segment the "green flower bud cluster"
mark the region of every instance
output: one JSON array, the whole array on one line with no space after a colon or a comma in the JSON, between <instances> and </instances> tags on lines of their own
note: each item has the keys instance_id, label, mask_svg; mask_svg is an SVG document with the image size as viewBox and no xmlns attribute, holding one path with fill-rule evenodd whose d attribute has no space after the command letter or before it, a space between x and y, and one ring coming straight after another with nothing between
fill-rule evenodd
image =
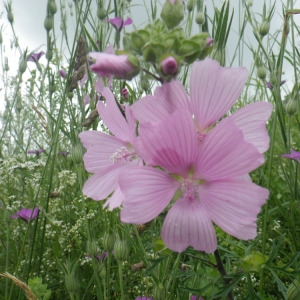
<instances>
[{"instance_id":1,"label":"green flower bud cluster","mask_svg":"<svg viewBox=\"0 0 300 300\"><path fill-rule=\"evenodd\" d=\"M160 65L163 59L165 59L167 54L174 57L176 59L179 69L181 64L191 64L197 59L203 59L208 56L212 49L211 45L207 48L206 43L207 33L197 34L190 38L186 38L182 29L183 28L176 28L169 30L166 24L159 19L157 19L153 24L149 24L143 29L138 30L131 33L126 33L123 40L124 49L127 51L143 57L145 62Z\"/></svg>"}]
</instances>

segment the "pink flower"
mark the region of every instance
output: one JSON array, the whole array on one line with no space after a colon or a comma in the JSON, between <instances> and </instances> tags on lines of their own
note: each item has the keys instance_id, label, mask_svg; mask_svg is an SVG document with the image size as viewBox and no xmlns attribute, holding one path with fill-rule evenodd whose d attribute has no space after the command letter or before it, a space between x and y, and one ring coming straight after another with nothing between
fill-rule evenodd
<instances>
[{"instance_id":1,"label":"pink flower","mask_svg":"<svg viewBox=\"0 0 300 300\"><path fill-rule=\"evenodd\" d=\"M297 152L293 150L291 150L291 154L286 154L280 155L283 157L292 159L298 162L299 164L300 162L300 152Z\"/></svg>"},{"instance_id":2,"label":"pink flower","mask_svg":"<svg viewBox=\"0 0 300 300\"><path fill-rule=\"evenodd\" d=\"M128 60L128 54L117 55L99 52L92 52L88 54L94 59L95 59L95 63L90 66L90 70L99 75L105 77L115 76L126 79L130 79L136 75L137 75L139 67L134 65Z\"/></svg>"},{"instance_id":3,"label":"pink flower","mask_svg":"<svg viewBox=\"0 0 300 300\"><path fill-rule=\"evenodd\" d=\"M194 117L196 123L198 138L204 140L218 120L224 116L236 101L236 100L241 93L248 76L247 70L243 67L233 68L225 68L220 66L218 62L208 58L203 61L198 61L193 64L191 73L190 86L190 101L183 86L178 80L173 80L157 88L153 96L148 95L139 100L132 106L133 114L138 121L143 124L149 122L159 122L165 120L166 117L179 108L187 108ZM246 140L256 146L261 153L265 152L269 147L269 137L265 125L272 111L272 104L267 102L256 102L244 107L231 115L221 122L227 122L226 119L232 119L238 127L242 130Z\"/></svg>"},{"instance_id":4,"label":"pink flower","mask_svg":"<svg viewBox=\"0 0 300 300\"><path fill-rule=\"evenodd\" d=\"M39 61L38 60L46 53L42 51L41 52L32 54L28 59L28 61L35 62L35 63Z\"/></svg>"},{"instance_id":5,"label":"pink flower","mask_svg":"<svg viewBox=\"0 0 300 300\"><path fill-rule=\"evenodd\" d=\"M126 99L128 99L129 95L129 92L127 88L123 88L122 91L122 96Z\"/></svg>"},{"instance_id":6,"label":"pink flower","mask_svg":"<svg viewBox=\"0 0 300 300\"><path fill-rule=\"evenodd\" d=\"M86 131L79 134L80 139L87 151L84 156L85 167L87 171L94 174L86 182L83 188L83 193L87 196L95 200L102 200L106 198L113 192L115 193L106 201L105 206L109 205L110 209L120 206L123 200L123 196L118 185L118 177L120 172L124 169L134 166L139 165L141 161L133 145L136 140L135 129L136 123L129 106L125 107L126 120L120 110L112 93L109 88L105 87L102 92L102 96L106 98L106 106L99 100L97 107L100 116L110 131L115 136L96 131Z\"/></svg>"},{"instance_id":7,"label":"pink flower","mask_svg":"<svg viewBox=\"0 0 300 300\"><path fill-rule=\"evenodd\" d=\"M131 18L127 18L125 22L124 21L121 17L115 17L115 18L107 20L107 22L111 23L115 28L117 31L121 31L124 27L129 25L132 24L132 20Z\"/></svg>"},{"instance_id":8,"label":"pink flower","mask_svg":"<svg viewBox=\"0 0 300 300\"><path fill-rule=\"evenodd\" d=\"M14 219L20 218L26 222L27 223L28 223L32 220L36 219L39 213L39 209L40 208L36 207L33 209L27 209L23 208L18 212L10 217Z\"/></svg>"},{"instance_id":9,"label":"pink flower","mask_svg":"<svg viewBox=\"0 0 300 300\"><path fill-rule=\"evenodd\" d=\"M167 246L174 251L182 252L190 245L196 249L209 253L215 251L217 244L213 222L231 235L244 240L256 238L256 219L261 207L268 197L269 191L252 183L248 174L264 162L263 153L269 148L269 140L265 124L272 110L272 105L268 103L254 103L243 108L222 121L217 122L232 106L241 92L248 75L245 68L224 68L210 58L193 64L190 85L190 101L184 88L178 81L172 81L157 89L154 96L147 95L132 106L134 114L141 124L139 130L140 154L147 166L137 166L123 171L119 177L119 184L125 197L121 214L121 221L128 223L141 224L150 221L167 208L175 195L177 195L165 219L162 230L162 237ZM160 166L159 170L150 166Z\"/></svg>"}]
</instances>

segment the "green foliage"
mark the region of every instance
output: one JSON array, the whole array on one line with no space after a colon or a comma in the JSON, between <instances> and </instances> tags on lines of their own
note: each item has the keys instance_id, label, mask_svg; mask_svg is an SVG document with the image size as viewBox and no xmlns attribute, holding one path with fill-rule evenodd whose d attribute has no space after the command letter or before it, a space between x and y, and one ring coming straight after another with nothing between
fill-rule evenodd
<instances>
[{"instance_id":1,"label":"green foliage","mask_svg":"<svg viewBox=\"0 0 300 300\"><path fill-rule=\"evenodd\" d=\"M31 290L38 300L49 300L51 296L51 290L47 290L47 284L43 284L42 282L42 278L36 277L33 278L28 280L28 285Z\"/></svg>"}]
</instances>

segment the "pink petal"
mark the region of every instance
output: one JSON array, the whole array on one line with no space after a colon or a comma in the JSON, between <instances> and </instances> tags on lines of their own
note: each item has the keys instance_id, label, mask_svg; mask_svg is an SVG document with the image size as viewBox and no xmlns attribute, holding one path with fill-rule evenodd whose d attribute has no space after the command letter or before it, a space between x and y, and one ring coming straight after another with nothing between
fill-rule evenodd
<instances>
[{"instance_id":1,"label":"pink petal","mask_svg":"<svg viewBox=\"0 0 300 300\"><path fill-rule=\"evenodd\" d=\"M87 95L85 95L83 103L85 107L87 105L90 103L90 97L87 93Z\"/></svg>"},{"instance_id":2,"label":"pink petal","mask_svg":"<svg viewBox=\"0 0 300 300\"><path fill-rule=\"evenodd\" d=\"M122 192L125 196L125 200L123 202L123 208L121 212L121 221L127 223L142 224L150 221L160 214L166 207L169 204L180 184L179 182L175 181L172 177L160 170L149 167L131 167L122 172L119 177L119 184Z\"/></svg>"},{"instance_id":3,"label":"pink petal","mask_svg":"<svg viewBox=\"0 0 300 300\"><path fill-rule=\"evenodd\" d=\"M271 103L267 102L257 102L246 106L240 109L230 116L221 122L225 121L228 119L233 119L237 127L242 130L244 135L244 139L252 144L257 148L260 153L263 153L268 150L269 146L269 137L268 132L266 128L266 123L270 116L272 112L273 107Z\"/></svg>"},{"instance_id":4,"label":"pink petal","mask_svg":"<svg viewBox=\"0 0 300 300\"><path fill-rule=\"evenodd\" d=\"M264 161L263 155L259 153L255 146L245 141L242 131L235 126L233 120L229 120L224 124L221 122L209 132L200 146L195 171L198 178L206 180L215 180L225 178L230 178L242 176L252 171L261 165Z\"/></svg>"},{"instance_id":5,"label":"pink petal","mask_svg":"<svg viewBox=\"0 0 300 300\"><path fill-rule=\"evenodd\" d=\"M236 101L241 93L248 76L248 72L244 67L232 68L225 68L220 66L218 62L208 58L203 61L195 62L192 67L190 85L190 98L192 107L200 132L212 125L228 111Z\"/></svg>"},{"instance_id":6,"label":"pink petal","mask_svg":"<svg viewBox=\"0 0 300 300\"><path fill-rule=\"evenodd\" d=\"M109 210L111 211L115 208L120 207L125 198L125 197L122 192L121 193L120 187L117 187L114 192L112 196L106 201L103 207L105 208L108 204L109 206Z\"/></svg>"},{"instance_id":7,"label":"pink petal","mask_svg":"<svg viewBox=\"0 0 300 300\"><path fill-rule=\"evenodd\" d=\"M181 252L185 250L189 245L200 251L204 251L210 253L216 250L217 246L216 234L211 220L204 206L201 201L192 201L190 202L180 199L172 206L165 219L162 230L162 237L167 247L174 251Z\"/></svg>"},{"instance_id":8,"label":"pink petal","mask_svg":"<svg viewBox=\"0 0 300 300\"><path fill-rule=\"evenodd\" d=\"M109 20L108 22L112 24L118 31L119 29L120 31L121 27L123 27L123 19L120 17L116 17L114 18Z\"/></svg>"},{"instance_id":9,"label":"pink petal","mask_svg":"<svg viewBox=\"0 0 300 300\"><path fill-rule=\"evenodd\" d=\"M197 145L198 143L194 122L189 110L183 109L178 109L164 121L155 126L148 123L141 126L139 131L146 156L144 157L150 157L152 162L168 171L168 172L177 174L183 176L187 175L193 166L198 149Z\"/></svg>"},{"instance_id":10,"label":"pink petal","mask_svg":"<svg viewBox=\"0 0 300 300\"><path fill-rule=\"evenodd\" d=\"M101 171L114 163L111 160L112 155L119 149L125 145L125 143L113 136L97 131L84 131L79 134L79 136L83 145L87 150L83 158L86 170L91 173L95 173Z\"/></svg>"},{"instance_id":11,"label":"pink petal","mask_svg":"<svg viewBox=\"0 0 300 300\"><path fill-rule=\"evenodd\" d=\"M257 216L260 211L261 207L266 201L269 195L269 191L250 182L234 179L236 180L220 181L205 183L199 193L200 199L204 204L205 208L213 222L215 223L225 231L234 237L245 240L254 239L257 234L256 227Z\"/></svg>"},{"instance_id":12,"label":"pink petal","mask_svg":"<svg viewBox=\"0 0 300 300\"><path fill-rule=\"evenodd\" d=\"M103 88L104 90L104 85L103 81L101 77L98 77L96 82L95 85L95 89L97 93L102 94Z\"/></svg>"},{"instance_id":13,"label":"pink petal","mask_svg":"<svg viewBox=\"0 0 300 300\"><path fill-rule=\"evenodd\" d=\"M91 176L85 183L83 189L83 194L95 200L102 200L108 197L118 186L118 177L120 173L124 168L128 167L127 165L123 166L118 164L114 164L110 166Z\"/></svg>"},{"instance_id":14,"label":"pink petal","mask_svg":"<svg viewBox=\"0 0 300 300\"><path fill-rule=\"evenodd\" d=\"M115 54L115 51L113 45L108 45L105 50L104 52L108 54Z\"/></svg>"},{"instance_id":15,"label":"pink petal","mask_svg":"<svg viewBox=\"0 0 300 300\"><path fill-rule=\"evenodd\" d=\"M123 27L128 26L129 25L133 23L131 22L133 22L131 18L127 18L125 22L123 23Z\"/></svg>"},{"instance_id":16,"label":"pink petal","mask_svg":"<svg viewBox=\"0 0 300 300\"><path fill-rule=\"evenodd\" d=\"M97 107L99 114L103 120L105 124L112 133L121 140L124 141L129 142L130 130L129 126L124 117L121 113L119 108L113 95L109 88L105 87L102 92L102 94L106 99L106 106L100 101L98 102Z\"/></svg>"},{"instance_id":17,"label":"pink petal","mask_svg":"<svg viewBox=\"0 0 300 300\"><path fill-rule=\"evenodd\" d=\"M148 95L142 98L136 102L132 105L133 111L136 118L140 123L155 122L163 121L166 117L172 113L178 108L186 108L191 110L190 103L186 92L184 87L180 82L176 80L172 80L171 82L165 83L160 87L156 88L154 96Z\"/></svg>"}]
</instances>

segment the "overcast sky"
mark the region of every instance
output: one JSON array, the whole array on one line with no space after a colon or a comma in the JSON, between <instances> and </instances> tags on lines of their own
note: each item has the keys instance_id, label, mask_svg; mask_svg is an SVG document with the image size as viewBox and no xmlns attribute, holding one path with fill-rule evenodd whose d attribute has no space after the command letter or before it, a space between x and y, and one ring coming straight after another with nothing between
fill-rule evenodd
<instances>
[{"instance_id":1,"label":"overcast sky","mask_svg":"<svg viewBox=\"0 0 300 300\"><path fill-rule=\"evenodd\" d=\"M23 51L27 47L31 51L39 47L46 52L46 32L43 25L46 14L46 8L47 0L12 0L13 7L15 31L18 37L19 43ZM9 46L11 38L11 30L7 21L6 12L2 2L0 5L0 10L3 14L0 20L0 28L2 24L4 29L3 36L6 47L4 55L9 56L11 74L15 74L18 67L18 54L15 49L11 50ZM231 0L230 2L235 12L232 28L228 43L227 55L231 58L237 42L237 33L239 21L238 13L240 0ZM144 1L150 5L150 0L131 0L132 12L134 24L138 27L144 26L147 16L144 5ZM276 11L272 20L270 33L282 26L281 10L282 4L277 0L276 7ZM245 36L245 41L250 44L255 48L257 43L253 35L252 28L247 24ZM258 20L260 20L259 14L262 14L263 0L254 0L252 9L256 14ZM213 7L212 3L220 7L223 1L219 0L212 1L210 0L204 0L204 4L207 5L209 16L213 17ZM245 52L243 64L248 68L253 61L253 56L245 47ZM59 0L56 0L58 7L58 11L55 17L56 31L56 35L60 36L61 32L59 28L60 24ZM72 37L73 32L75 16L72 18L69 14L68 19L68 33ZM288 80L292 79L291 67L286 64L284 66ZM70 12L68 3L74 3L70 0L65 2L67 11ZM2 106L3 96L0 92L0 110ZM96 11L96 1L93 0L93 11ZM295 19L300 25L300 16L296 15ZM270 8L269 4L274 1L267 1L267 8ZM45 63L47 59L43 58L40 63ZM0 80L0 88L4 86ZM279 52L274 50L275 54ZM161 4L165 2L161 0ZM300 8L300 6L294 8Z\"/></svg>"}]
</instances>

